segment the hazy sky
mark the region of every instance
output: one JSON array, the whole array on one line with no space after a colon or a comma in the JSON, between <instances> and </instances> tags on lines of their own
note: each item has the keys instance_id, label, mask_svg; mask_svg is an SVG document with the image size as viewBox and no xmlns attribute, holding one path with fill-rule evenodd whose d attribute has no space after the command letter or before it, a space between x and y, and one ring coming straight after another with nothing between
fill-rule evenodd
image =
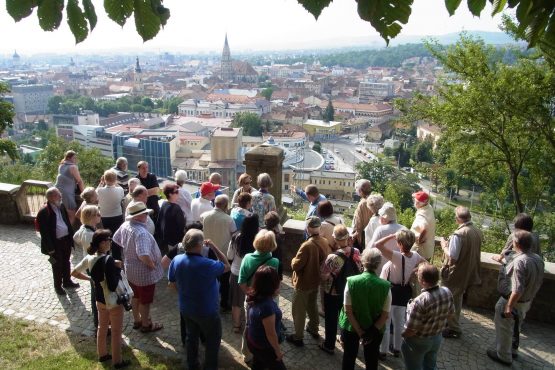
<instances>
[{"instance_id":1,"label":"hazy sky","mask_svg":"<svg viewBox=\"0 0 555 370\"><path fill-rule=\"evenodd\" d=\"M129 19L123 29L106 17L101 0L93 0L99 19L97 26L85 41L77 46L64 18L59 30L52 32L44 32L39 28L36 13L16 24L5 10L5 0L0 0L0 34L2 38L0 45L0 53L13 53L14 48L22 55L48 51L52 52L61 51L79 53L101 50L144 49L170 51L220 51L227 31L232 51L242 50L298 48L312 41L330 40L330 44L347 41L350 37L374 37L378 35L368 22L361 21L357 13L355 0L335 0L321 15L318 21L294 0L165 0L164 5L170 9L172 15L167 25L155 39L144 43L135 31L133 18ZM492 18L489 2L481 18L473 17L467 9L465 0L454 17L449 17L444 5L444 0L415 0L409 23L403 28L402 35L436 35L467 30L498 31L499 16Z\"/></svg>"}]
</instances>

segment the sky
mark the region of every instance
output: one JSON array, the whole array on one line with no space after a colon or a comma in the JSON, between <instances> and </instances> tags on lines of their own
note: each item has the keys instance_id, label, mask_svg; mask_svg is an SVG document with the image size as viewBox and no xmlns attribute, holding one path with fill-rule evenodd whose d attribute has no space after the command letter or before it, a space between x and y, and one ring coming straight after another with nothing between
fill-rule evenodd
<instances>
[{"instance_id":1,"label":"sky","mask_svg":"<svg viewBox=\"0 0 555 370\"><path fill-rule=\"evenodd\" d=\"M16 24L5 10L5 0L0 0L0 35L4 35L0 44L0 54L11 53L15 50L22 55L44 52L90 53L96 51L141 50L146 51L221 52L226 31L232 51L294 49L328 45L332 47L347 46L351 41L363 39L375 40L378 34L369 24L358 17L355 0L335 0L329 7L325 8L317 21L295 0L165 0L164 5L169 8L172 14L166 26L154 39L144 43L135 30L133 17L122 28L107 17L104 11L102 0L93 0L98 17L98 25L85 41L77 45L64 19L59 29L52 32L46 32L39 28L36 12ZM464 0L454 16L450 17L445 9L444 0L415 0L409 23L404 27L400 35L415 35L430 36L462 31L499 31L500 16L491 17L491 7L488 1L480 19L471 15ZM384 47L386 42L378 41Z\"/></svg>"}]
</instances>

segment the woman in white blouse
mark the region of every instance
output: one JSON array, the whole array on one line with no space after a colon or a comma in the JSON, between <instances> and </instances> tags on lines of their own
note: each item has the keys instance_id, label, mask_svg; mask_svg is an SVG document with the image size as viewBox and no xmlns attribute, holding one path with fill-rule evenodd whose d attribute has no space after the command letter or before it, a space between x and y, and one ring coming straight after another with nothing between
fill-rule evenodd
<instances>
[{"instance_id":1,"label":"woman in white blouse","mask_svg":"<svg viewBox=\"0 0 555 370\"><path fill-rule=\"evenodd\" d=\"M124 218L122 208L122 202L125 197L124 190L117 183L117 173L113 170L107 170L101 178L100 183L96 190L98 195L98 204L103 227L110 230L113 235L120 226L124 222ZM116 260L122 260L121 247L114 243L112 245L112 254Z\"/></svg>"}]
</instances>

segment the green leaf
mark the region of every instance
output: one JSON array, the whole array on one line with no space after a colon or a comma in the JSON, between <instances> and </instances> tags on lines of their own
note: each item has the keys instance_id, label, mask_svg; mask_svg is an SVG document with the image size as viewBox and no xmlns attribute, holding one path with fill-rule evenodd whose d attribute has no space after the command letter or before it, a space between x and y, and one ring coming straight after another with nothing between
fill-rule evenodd
<instances>
[{"instance_id":1,"label":"green leaf","mask_svg":"<svg viewBox=\"0 0 555 370\"><path fill-rule=\"evenodd\" d=\"M507 2L507 0L493 0L493 4L492 15L493 16L498 13L499 13L504 9Z\"/></svg>"},{"instance_id":2,"label":"green leaf","mask_svg":"<svg viewBox=\"0 0 555 370\"><path fill-rule=\"evenodd\" d=\"M521 1L516 10L516 17L520 24L519 27L520 28L524 29L528 24L529 23L528 16L531 9L532 5L530 0L521 0Z\"/></svg>"},{"instance_id":3,"label":"green leaf","mask_svg":"<svg viewBox=\"0 0 555 370\"><path fill-rule=\"evenodd\" d=\"M37 6L37 0L6 0L6 7L7 11L12 18L17 22L26 17L32 14L33 8Z\"/></svg>"},{"instance_id":4,"label":"green leaf","mask_svg":"<svg viewBox=\"0 0 555 370\"><path fill-rule=\"evenodd\" d=\"M445 5L450 16L452 16L455 12L456 10L459 6L461 2L461 0L445 0Z\"/></svg>"},{"instance_id":5,"label":"green leaf","mask_svg":"<svg viewBox=\"0 0 555 370\"><path fill-rule=\"evenodd\" d=\"M95 8L92 2L92 0L82 0L85 16L87 19L89 23L90 28L91 32L95 27L97 23L97 16L95 10Z\"/></svg>"},{"instance_id":6,"label":"green leaf","mask_svg":"<svg viewBox=\"0 0 555 370\"><path fill-rule=\"evenodd\" d=\"M52 31L58 28L62 20L62 13L64 6L64 0L41 0L39 4L37 13L39 20L39 24L42 29L46 31Z\"/></svg>"},{"instance_id":7,"label":"green leaf","mask_svg":"<svg viewBox=\"0 0 555 370\"><path fill-rule=\"evenodd\" d=\"M331 1L333 0L298 0L299 3L309 12L310 12L317 20L320 15L323 9L330 5Z\"/></svg>"},{"instance_id":8,"label":"green leaf","mask_svg":"<svg viewBox=\"0 0 555 370\"><path fill-rule=\"evenodd\" d=\"M540 38L542 37L549 21L549 15L543 12L531 19L530 23L525 33L525 37L529 44L528 46L531 47L535 46Z\"/></svg>"},{"instance_id":9,"label":"green leaf","mask_svg":"<svg viewBox=\"0 0 555 370\"><path fill-rule=\"evenodd\" d=\"M469 9L471 13L475 16L479 17L486 4L486 0L468 0L467 3Z\"/></svg>"},{"instance_id":10,"label":"green leaf","mask_svg":"<svg viewBox=\"0 0 555 370\"><path fill-rule=\"evenodd\" d=\"M371 23L371 24L380 34L388 45L390 40L399 34L402 28L400 23L405 24L407 23L411 13L412 0L358 0L358 13L361 18Z\"/></svg>"},{"instance_id":11,"label":"green leaf","mask_svg":"<svg viewBox=\"0 0 555 370\"><path fill-rule=\"evenodd\" d=\"M80 8L77 0L68 0L66 8L67 18L67 22L69 26L71 31L75 37L76 43L79 43L86 39L88 32L87 21L84 13Z\"/></svg>"},{"instance_id":12,"label":"green leaf","mask_svg":"<svg viewBox=\"0 0 555 370\"><path fill-rule=\"evenodd\" d=\"M160 20L162 26L165 26L170 16L170 12L169 9L164 7L161 0L149 0L151 1L151 5L153 12L157 15Z\"/></svg>"},{"instance_id":13,"label":"green leaf","mask_svg":"<svg viewBox=\"0 0 555 370\"><path fill-rule=\"evenodd\" d=\"M104 6L105 10L111 20L122 26L126 23L126 20L130 17L133 12L134 7L133 0L104 0Z\"/></svg>"},{"instance_id":14,"label":"green leaf","mask_svg":"<svg viewBox=\"0 0 555 370\"><path fill-rule=\"evenodd\" d=\"M153 38L157 35L159 31L161 26L161 22L159 17L153 11L149 0L134 0L134 13L136 29L140 36L142 37L143 41L147 41Z\"/></svg>"}]
</instances>

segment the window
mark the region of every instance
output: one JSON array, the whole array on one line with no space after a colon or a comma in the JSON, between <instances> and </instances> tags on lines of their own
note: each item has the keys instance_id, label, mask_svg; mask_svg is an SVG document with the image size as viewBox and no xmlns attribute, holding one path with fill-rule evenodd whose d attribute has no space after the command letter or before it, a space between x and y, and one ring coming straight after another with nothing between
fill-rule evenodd
<instances>
[{"instance_id":1,"label":"window","mask_svg":"<svg viewBox=\"0 0 555 370\"><path fill-rule=\"evenodd\" d=\"M290 180L290 175L288 174L284 174L284 182L289 182Z\"/></svg>"},{"instance_id":2,"label":"window","mask_svg":"<svg viewBox=\"0 0 555 370\"><path fill-rule=\"evenodd\" d=\"M285 191L289 190L289 185L285 184L287 185L284 185L284 190L287 190Z\"/></svg>"}]
</instances>

